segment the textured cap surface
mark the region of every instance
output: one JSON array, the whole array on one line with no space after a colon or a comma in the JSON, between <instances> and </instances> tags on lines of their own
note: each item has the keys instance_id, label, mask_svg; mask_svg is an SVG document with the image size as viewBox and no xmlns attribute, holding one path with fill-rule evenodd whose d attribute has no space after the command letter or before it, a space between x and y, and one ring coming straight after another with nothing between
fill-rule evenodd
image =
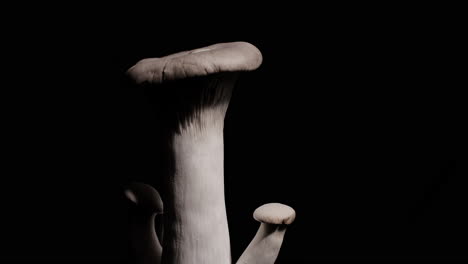
<instances>
[{"instance_id":1,"label":"textured cap surface","mask_svg":"<svg viewBox=\"0 0 468 264\"><path fill-rule=\"evenodd\" d=\"M289 206L279 203L270 203L261 206L255 210L253 215L254 219L258 221L263 223L274 224L284 224L288 225L292 223L295 219L296 214L293 208Z\"/></svg>"},{"instance_id":2,"label":"textured cap surface","mask_svg":"<svg viewBox=\"0 0 468 264\"><path fill-rule=\"evenodd\" d=\"M207 75L224 72L247 71L254 70L259 67L262 62L262 57L261 53L256 47L249 43L245 42L231 42L227 43L221 43L193 50L176 53L165 57L144 59L140 61L127 71L128 75L138 84L144 83L159 84L167 81Z\"/></svg>"},{"instance_id":3,"label":"textured cap surface","mask_svg":"<svg viewBox=\"0 0 468 264\"><path fill-rule=\"evenodd\" d=\"M136 182L129 185L124 192L127 198L138 206L145 209L155 213L163 213L163 203L159 193L151 186L147 184L141 183L136 183Z\"/></svg>"}]
</instances>

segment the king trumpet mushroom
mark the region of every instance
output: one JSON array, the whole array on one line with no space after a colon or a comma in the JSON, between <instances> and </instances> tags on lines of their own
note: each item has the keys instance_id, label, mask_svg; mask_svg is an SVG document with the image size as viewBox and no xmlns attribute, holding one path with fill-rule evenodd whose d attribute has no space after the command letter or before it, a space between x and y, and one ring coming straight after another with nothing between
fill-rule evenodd
<instances>
[{"instance_id":1,"label":"king trumpet mushroom","mask_svg":"<svg viewBox=\"0 0 468 264\"><path fill-rule=\"evenodd\" d=\"M163 218L164 235L161 260L157 259L153 263L175 264L231 264L231 252L224 194L224 156L223 137L224 119L235 83L240 72L256 70L262 62L261 52L254 45L244 42L230 42L217 44L194 50L181 52L159 58L142 59L126 72L133 82L155 92L149 98L154 100L160 128L162 129L161 138L164 162L164 168L162 173L164 210ZM257 257L263 259L259 250L266 248L267 262L273 264L278 253L271 253L272 249L279 250L282 229L275 230L274 236L270 236L270 226L264 228L255 243L249 247L245 263L268 263L263 260L253 260ZM155 245L154 252L160 252L157 243L149 242ZM151 258L140 258L140 263L145 263ZM262 241L272 246L261 246ZM145 227L150 232L151 236L156 232ZM142 241L155 241L144 238ZM157 257L159 253L153 253Z\"/></svg>"}]
</instances>

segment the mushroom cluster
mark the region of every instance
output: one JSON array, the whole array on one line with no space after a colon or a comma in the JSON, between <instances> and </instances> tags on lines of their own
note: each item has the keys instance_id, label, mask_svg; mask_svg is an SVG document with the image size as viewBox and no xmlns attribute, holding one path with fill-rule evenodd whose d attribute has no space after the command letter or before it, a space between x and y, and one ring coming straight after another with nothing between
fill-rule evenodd
<instances>
[{"instance_id":1,"label":"mushroom cluster","mask_svg":"<svg viewBox=\"0 0 468 264\"><path fill-rule=\"evenodd\" d=\"M152 186L141 183L133 183L125 191L125 195L135 205L132 214L131 232L132 246L138 263L167 264L217 264L232 263L224 194L224 155L223 136L224 120L234 85L240 72L256 70L262 62L261 52L254 46L245 42L233 42L213 45L189 51L180 52L161 58L142 59L127 71L128 75L137 85L148 86L152 89L158 89L157 107L164 130L161 141L165 152L164 187L163 198ZM256 263L272 264L276 259L283 240L286 227L294 221L295 213L291 207L277 203L260 206L254 213L254 218L261 223L258 232L238 261L239 264ZM159 213L163 216L163 232L156 233L155 218Z\"/></svg>"}]
</instances>

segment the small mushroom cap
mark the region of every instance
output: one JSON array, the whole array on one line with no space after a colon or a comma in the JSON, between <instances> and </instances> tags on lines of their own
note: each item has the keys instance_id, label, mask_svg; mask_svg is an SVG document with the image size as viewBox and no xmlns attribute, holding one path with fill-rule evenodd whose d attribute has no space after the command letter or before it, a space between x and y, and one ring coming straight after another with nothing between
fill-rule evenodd
<instances>
[{"instance_id":1,"label":"small mushroom cap","mask_svg":"<svg viewBox=\"0 0 468 264\"><path fill-rule=\"evenodd\" d=\"M295 210L289 206L279 203L270 203L261 206L256 209L253 215L254 219L258 221L263 223L274 224L284 224L288 225L292 223L295 219L296 215Z\"/></svg>"},{"instance_id":2,"label":"small mushroom cap","mask_svg":"<svg viewBox=\"0 0 468 264\"><path fill-rule=\"evenodd\" d=\"M251 71L259 67L262 61L262 57L261 53L256 47L249 43L245 42L231 42L229 43L221 43L193 50L176 53L165 57L144 59L140 61L127 71L128 75L138 84L144 83L159 84L167 81L207 75L224 72Z\"/></svg>"},{"instance_id":3,"label":"small mushroom cap","mask_svg":"<svg viewBox=\"0 0 468 264\"><path fill-rule=\"evenodd\" d=\"M157 214L163 213L163 203L160 195L156 189L151 186L147 184L141 183L132 183L128 185L124 192L126 197L135 204L143 209L155 213L159 213Z\"/></svg>"}]
</instances>

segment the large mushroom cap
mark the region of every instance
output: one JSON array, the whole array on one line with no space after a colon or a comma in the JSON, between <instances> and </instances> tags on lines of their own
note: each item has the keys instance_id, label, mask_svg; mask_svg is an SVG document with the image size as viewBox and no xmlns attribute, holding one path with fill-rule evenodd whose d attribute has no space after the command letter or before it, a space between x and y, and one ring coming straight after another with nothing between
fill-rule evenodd
<instances>
[{"instance_id":1,"label":"large mushroom cap","mask_svg":"<svg viewBox=\"0 0 468 264\"><path fill-rule=\"evenodd\" d=\"M138 84L144 83L159 84L167 81L207 75L224 72L251 71L259 67L262 61L262 57L261 53L256 47L249 43L245 42L231 42L229 43L221 43L193 50L176 53L165 57L144 59L140 61L128 70L129 76Z\"/></svg>"},{"instance_id":2,"label":"large mushroom cap","mask_svg":"<svg viewBox=\"0 0 468 264\"><path fill-rule=\"evenodd\" d=\"M253 215L254 219L258 221L263 223L274 224L284 224L288 225L292 223L295 219L296 214L293 208L289 206L279 203L270 203L261 206L255 210Z\"/></svg>"},{"instance_id":3,"label":"large mushroom cap","mask_svg":"<svg viewBox=\"0 0 468 264\"><path fill-rule=\"evenodd\" d=\"M128 185L124 192L127 198L138 206L144 209L158 214L163 213L163 203L159 193L151 186L147 184L141 183L132 183Z\"/></svg>"}]
</instances>

